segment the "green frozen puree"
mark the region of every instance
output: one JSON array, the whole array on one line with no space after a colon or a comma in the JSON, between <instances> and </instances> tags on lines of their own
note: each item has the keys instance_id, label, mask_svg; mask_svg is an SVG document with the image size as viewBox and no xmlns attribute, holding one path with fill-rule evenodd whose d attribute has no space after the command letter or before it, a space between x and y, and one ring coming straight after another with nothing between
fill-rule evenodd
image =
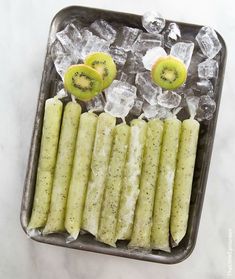
<instances>
[{"instance_id":1,"label":"green frozen puree","mask_svg":"<svg viewBox=\"0 0 235 279\"><path fill-rule=\"evenodd\" d=\"M76 239L79 233L81 225L82 217L86 194L86 190L90 171L90 166L96 129L97 121L98 117L94 114L89 112L81 114L80 120L77 138L74 160L72 174L70 184L68 197L66 211L65 223L65 227L69 234L75 239Z\"/></svg>"},{"instance_id":2,"label":"green frozen puree","mask_svg":"<svg viewBox=\"0 0 235 279\"><path fill-rule=\"evenodd\" d=\"M170 218L172 197L177 155L180 135L181 127L181 121L175 118L165 120L164 125L162 148L160 157L159 170L156 189L154 208L153 217L153 222L151 240L151 245L153 249L158 249L168 251L170 250L169 245L169 224Z\"/></svg>"},{"instance_id":3,"label":"green frozen puree","mask_svg":"<svg viewBox=\"0 0 235 279\"><path fill-rule=\"evenodd\" d=\"M98 118L97 127L94 146L92 157L91 166L91 171L87 188L87 193L83 215L82 228L87 231L96 236L98 232L99 219L100 215L105 184L105 180L108 168L109 161L112 144L113 136L113 131L116 122L116 118L106 113L101 113Z\"/></svg>"},{"instance_id":4,"label":"green frozen puree","mask_svg":"<svg viewBox=\"0 0 235 279\"><path fill-rule=\"evenodd\" d=\"M105 190L101 214L99 229L98 234L98 239L103 242L110 245L115 247L116 237L116 231L117 215L120 197L120 193L122 185L122 179L125 163L128 144L129 133L130 127L125 124L120 124L115 127L114 132L114 141L111 153L110 160L106 182L105 186Z\"/></svg>"},{"instance_id":5,"label":"green frozen puree","mask_svg":"<svg viewBox=\"0 0 235 279\"><path fill-rule=\"evenodd\" d=\"M76 141L78 125L81 112L81 108L79 104L70 102L65 107L62 124L58 151L56 164L53 185L50 207L48 218L46 225L42 233L50 233L55 232L64 231L65 208L66 208L67 195L70 181L72 168L74 153Z\"/></svg>"},{"instance_id":6,"label":"green frozen puree","mask_svg":"<svg viewBox=\"0 0 235 279\"><path fill-rule=\"evenodd\" d=\"M187 228L190 201L193 177L197 146L199 130L200 124L195 120L193 119L183 120L182 129L180 141L175 180L174 185L172 204L171 215L170 227L171 235L174 241L177 245L182 239L185 235Z\"/></svg>"},{"instance_id":7,"label":"green frozen puree","mask_svg":"<svg viewBox=\"0 0 235 279\"><path fill-rule=\"evenodd\" d=\"M128 246L131 247L139 247L147 249L151 248L150 247L150 239L152 223L152 216L154 203L154 199L158 169L161 148L163 131L163 122L157 119L149 120L148 124L143 162L141 177L140 188L140 193L138 199L135 213L134 224L132 233L131 240Z\"/></svg>"},{"instance_id":8,"label":"green frozen puree","mask_svg":"<svg viewBox=\"0 0 235 279\"><path fill-rule=\"evenodd\" d=\"M136 203L139 193L139 187L141 171L143 154L146 136L147 124L144 120L138 119L134 119L131 123L129 144L127 158L124 170L122 191L121 195L117 226L116 233L116 239L130 239L131 237L132 230L134 218L134 214Z\"/></svg>"},{"instance_id":9,"label":"green frozen puree","mask_svg":"<svg viewBox=\"0 0 235 279\"><path fill-rule=\"evenodd\" d=\"M28 229L43 227L45 226L49 210L50 203L54 169L56 161L56 156L58 145L62 113L63 106L62 102L55 98L51 98L46 101L45 106L45 111L43 124L42 135L38 167L35 193L32 213Z\"/></svg>"}]
</instances>

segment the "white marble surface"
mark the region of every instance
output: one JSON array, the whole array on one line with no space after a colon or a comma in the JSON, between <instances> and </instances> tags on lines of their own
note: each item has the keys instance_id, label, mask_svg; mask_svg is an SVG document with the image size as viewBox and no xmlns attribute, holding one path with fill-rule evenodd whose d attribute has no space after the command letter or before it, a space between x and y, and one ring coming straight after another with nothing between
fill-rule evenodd
<instances>
[{"instance_id":1,"label":"white marble surface","mask_svg":"<svg viewBox=\"0 0 235 279\"><path fill-rule=\"evenodd\" d=\"M235 241L234 237L235 227L235 173L234 169L235 153L235 131L234 127L235 111L234 79L235 67L235 39L234 35L235 25L233 0L198 0L193 3L185 0L171 1L156 1L152 0L138 1L127 0L123 1L93 0L74 1L56 0L45 1L27 0L22 1L10 0L6 1L0 0L0 87L1 91L0 114L0 170L1 174L0 197L0 278L9 279L21 279L80 278L112 279L120 278L137 279L141 278L182 279L191 278L212 279L235 278ZM77 4L137 13L153 9L158 10L169 19L211 25L223 35L228 47L228 56L226 73L212 161L197 244L192 256L181 264L169 266L89 253L50 246L34 242L27 238L21 228L19 218L20 206L27 159L43 64L50 21L56 12L62 8L73 4ZM229 261L233 262L233 276L228 275L230 266Z\"/></svg>"}]
</instances>

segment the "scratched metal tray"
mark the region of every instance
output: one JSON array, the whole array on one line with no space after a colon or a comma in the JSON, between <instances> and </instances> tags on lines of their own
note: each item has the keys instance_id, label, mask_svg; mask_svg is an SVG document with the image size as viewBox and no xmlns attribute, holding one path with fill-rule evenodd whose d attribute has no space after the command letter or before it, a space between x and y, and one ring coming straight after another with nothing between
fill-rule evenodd
<instances>
[{"instance_id":1,"label":"scratched metal tray","mask_svg":"<svg viewBox=\"0 0 235 279\"><path fill-rule=\"evenodd\" d=\"M217 108L213 119L207 122L201 124L194 177L192 195L190 205L190 210L188 227L186 235L178 247L173 248L171 253L155 250L150 253L128 250L126 241L121 241L117 243L117 248L110 247L104 244L97 242L92 235L88 234L80 235L78 239L74 242L67 244L63 235L59 234L54 234L47 236L36 236L31 238L37 241L75 249L95 252L154 262L169 264L177 263L187 258L191 253L195 245L198 231L209 168L215 132L224 74L226 58L226 47L223 38L218 34L220 40L222 44L222 49L220 53L217 57L219 64L219 76L215 84L215 99L217 104ZM141 16L137 15L96 9L76 6L72 6L61 10L53 19L50 30L44 67L41 84L34 126L30 151L22 201L21 214L21 223L25 232L31 213L35 187L35 183L42 128L45 100L54 95L55 84L58 79L52 60L49 54L49 50L57 32L64 28L67 23L73 19L77 18L84 23L90 23L97 19L102 18L108 21L122 23L132 27L137 27L141 28ZM190 37L195 36L201 27L201 26L185 23L178 23L183 33Z\"/></svg>"}]
</instances>

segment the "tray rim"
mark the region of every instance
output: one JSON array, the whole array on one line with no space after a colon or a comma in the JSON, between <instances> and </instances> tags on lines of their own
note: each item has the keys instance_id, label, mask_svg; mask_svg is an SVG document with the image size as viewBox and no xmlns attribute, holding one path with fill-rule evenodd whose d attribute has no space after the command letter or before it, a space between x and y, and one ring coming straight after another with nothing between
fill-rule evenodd
<instances>
[{"instance_id":1,"label":"tray rim","mask_svg":"<svg viewBox=\"0 0 235 279\"><path fill-rule=\"evenodd\" d=\"M169 259L161 259L161 255L137 253L127 253L117 248L96 247L91 245L91 247L84 247L87 245L74 245L75 241L69 244L64 241L66 240L61 241L60 237L55 234L50 235L49 237L45 236L30 236L30 238L38 242L85 251L98 253L115 256L147 261L164 264L175 264L181 262L189 257L195 248L203 205L207 183L208 175L212 154L213 146L215 135L222 91L225 71L227 54L227 47L223 38L217 30L215 30L219 38L223 48L223 61L220 80L217 93L218 95L216 112L214 118L212 133L212 141L210 147L207 151L209 158L206 168L206 175L204 181L205 185L201 194L201 198L199 203L198 216L198 222L196 223L195 230L192 236L190 243L186 248L182 254L178 254L176 258L169 257ZM32 164L32 158L34 151L32 146L36 136L37 117L41 108L40 102L45 94L42 90L44 80L46 75L45 70L49 50L50 40L50 36L53 31L56 20L67 11L73 9L81 9L111 13L114 13L131 16L139 17L142 15L123 12L77 5L70 6L67 6L56 13L51 22L49 30L49 34L47 42L47 50L45 56L42 76L40 88L37 102L37 106L33 129L26 173L21 205L20 220L22 228L28 237L27 228L27 224L25 219L24 202L25 197L27 194L27 190L29 186L27 181L30 175L30 164ZM186 25L198 28L202 27L203 25L194 24L170 20L166 22L175 22L179 24ZM112 252L115 248L116 252Z\"/></svg>"}]
</instances>

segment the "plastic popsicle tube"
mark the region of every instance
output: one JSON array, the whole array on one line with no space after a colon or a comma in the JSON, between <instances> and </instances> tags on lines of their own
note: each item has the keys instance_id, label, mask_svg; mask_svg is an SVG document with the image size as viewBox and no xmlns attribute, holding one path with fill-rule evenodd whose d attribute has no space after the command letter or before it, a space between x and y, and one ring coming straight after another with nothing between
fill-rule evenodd
<instances>
[{"instance_id":1,"label":"plastic popsicle tube","mask_svg":"<svg viewBox=\"0 0 235 279\"><path fill-rule=\"evenodd\" d=\"M128 151L127 158L124 171L123 179L123 183L120 201L116 234L116 239L130 239L133 225L135 208L137 199L139 194L139 187L141 171L143 155L146 136L147 124L144 120L139 119L135 119L131 121L130 135Z\"/></svg>"},{"instance_id":2,"label":"plastic popsicle tube","mask_svg":"<svg viewBox=\"0 0 235 279\"><path fill-rule=\"evenodd\" d=\"M45 110L43 123L41 144L40 151L37 174L35 195L34 196L34 200L31 218L28 226L28 230L37 228L44 227L46 223L48 215L50 203L53 178L54 170L56 162L56 157L58 145L60 129L62 115L63 105L61 101L55 98L51 98L46 101L45 106Z\"/></svg>"},{"instance_id":3,"label":"plastic popsicle tube","mask_svg":"<svg viewBox=\"0 0 235 279\"><path fill-rule=\"evenodd\" d=\"M96 236L98 232L99 220L101 209L106 177L109 161L112 144L113 136L113 130L115 126L116 122L116 118L112 116L107 113L101 113L98 118L97 127L94 146L92 157L91 166L91 171L87 188L87 194L83 214L82 228L87 231Z\"/></svg>"},{"instance_id":4,"label":"plastic popsicle tube","mask_svg":"<svg viewBox=\"0 0 235 279\"><path fill-rule=\"evenodd\" d=\"M91 158L92 154L95 136L97 121L98 118L96 114L90 112L81 114L77 137L74 159L73 167L69 189L68 197L67 201L65 221L65 228L70 235L70 237L74 240L76 239L79 233L81 225L84 205L86 196L86 192L90 171Z\"/></svg>"},{"instance_id":5,"label":"plastic popsicle tube","mask_svg":"<svg viewBox=\"0 0 235 279\"><path fill-rule=\"evenodd\" d=\"M64 225L65 213L67 198L68 191L71 175L74 155L77 133L81 111L81 108L79 104L73 102L69 102L65 107L62 124L58 151L53 184L51 200L49 213L46 225L43 231L44 234L64 231Z\"/></svg>"},{"instance_id":6,"label":"plastic popsicle tube","mask_svg":"<svg viewBox=\"0 0 235 279\"><path fill-rule=\"evenodd\" d=\"M140 191L137 203L131 240L128 247L150 249L150 242L152 223L152 217L154 202L156 183L158 172L159 161L161 149L162 142L163 128L163 122L157 119L149 120L147 129L146 140L141 177L140 187Z\"/></svg>"},{"instance_id":7,"label":"plastic popsicle tube","mask_svg":"<svg viewBox=\"0 0 235 279\"><path fill-rule=\"evenodd\" d=\"M153 223L151 237L151 246L153 249L157 249L166 251L170 251L169 240L169 231L172 197L173 189L177 155L179 143L180 134L181 130L181 121L176 118L172 118L164 120L164 127L162 147L161 151L159 167L159 171L156 188L154 207L153 216Z\"/></svg>"},{"instance_id":8,"label":"plastic popsicle tube","mask_svg":"<svg viewBox=\"0 0 235 279\"><path fill-rule=\"evenodd\" d=\"M196 120L192 119L188 119L183 121L178 154L176 172L174 184L171 213L170 228L171 235L174 242L174 245L178 245L181 240L182 240L186 233L188 220L190 199L191 195L192 184L194 171L197 147L200 124Z\"/></svg>"},{"instance_id":9,"label":"plastic popsicle tube","mask_svg":"<svg viewBox=\"0 0 235 279\"><path fill-rule=\"evenodd\" d=\"M98 240L115 247L116 237L116 232L117 216L119 203L122 184L122 180L126 157L128 145L129 133L130 127L125 124L120 124L115 127L114 132L114 141L111 153L109 167L105 187L104 197L102 206L100 222L98 233Z\"/></svg>"}]
</instances>

